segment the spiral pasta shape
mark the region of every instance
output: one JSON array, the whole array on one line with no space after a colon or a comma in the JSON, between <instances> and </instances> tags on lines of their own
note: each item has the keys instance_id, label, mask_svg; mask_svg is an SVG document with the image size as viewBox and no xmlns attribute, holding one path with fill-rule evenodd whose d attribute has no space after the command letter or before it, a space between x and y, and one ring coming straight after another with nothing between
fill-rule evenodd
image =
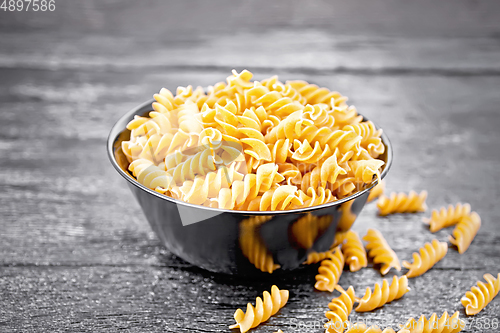
<instances>
[{"instance_id":1,"label":"spiral pasta shape","mask_svg":"<svg viewBox=\"0 0 500 333\"><path fill-rule=\"evenodd\" d=\"M430 219L424 219L425 223L429 224L431 232L436 232L440 230L457 224L464 217L470 214L471 210L470 204L457 203L456 206L450 205L447 208L443 207L439 210L433 210Z\"/></svg>"},{"instance_id":2,"label":"spiral pasta shape","mask_svg":"<svg viewBox=\"0 0 500 333\"><path fill-rule=\"evenodd\" d=\"M365 294L361 299L356 299L359 303L355 310L358 312L364 312L371 311L377 308L379 308L388 303L400 298L405 294L411 290L408 286L408 280L406 276L399 277L394 276L392 281L390 285L386 279L383 280L382 287L377 283L376 283L372 294L371 288L367 288Z\"/></svg>"},{"instance_id":3,"label":"spiral pasta shape","mask_svg":"<svg viewBox=\"0 0 500 333\"><path fill-rule=\"evenodd\" d=\"M385 186L385 182L383 181L379 181L377 185L371 189L368 197L367 202L370 202L374 200L384 194Z\"/></svg>"},{"instance_id":4,"label":"spiral pasta shape","mask_svg":"<svg viewBox=\"0 0 500 333\"><path fill-rule=\"evenodd\" d=\"M466 314L470 316L475 315L481 311L496 297L500 290L500 274L499 272L496 278L490 274L486 274L482 277L485 279L486 283L479 281L477 282L477 286L473 286L470 291L467 291L465 295L461 298L461 302L465 309Z\"/></svg>"},{"instance_id":5,"label":"spiral pasta shape","mask_svg":"<svg viewBox=\"0 0 500 333\"><path fill-rule=\"evenodd\" d=\"M435 239L430 243L425 243L425 245L419 249L419 253L413 252L413 263L410 264L408 261L403 261L402 265L410 270L406 274L407 277L411 278L419 276L425 273L431 268L438 262L444 258L447 253L448 247L447 243L439 241Z\"/></svg>"},{"instance_id":6,"label":"spiral pasta shape","mask_svg":"<svg viewBox=\"0 0 500 333\"><path fill-rule=\"evenodd\" d=\"M272 210L293 209L319 205L348 196L372 182L374 176L379 177L384 163L377 157L386 149L380 138L381 131L357 113L356 109L346 104L347 98L339 93L302 81L280 82L276 76L260 81L252 81L253 74L246 70L239 73L233 70L226 83L220 82L206 88L189 86L179 88L173 93L164 88L154 95L153 110L144 116L136 116L128 124L116 147L124 166L138 160L143 164L146 159L160 171L166 171L168 184L158 171L156 183L163 182L154 190L179 200L210 207L239 210ZM270 171L269 163L279 170ZM263 177L262 167L267 175Z\"/></svg>"},{"instance_id":7,"label":"spiral pasta shape","mask_svg":"<svg viewBox=\"0 0 500 333\"><path fill-rule=\"evenodd\" d=\"M353 309L353 305L355 300L355 293L354 289L351 285L346 292L342 287L337 285L335 288L337 290L342 294L339 297L332 299L328 305L329 311L326 312L325 315L329 322L325 324L326 332L329 333L333 332L338 333L343 333L345 324L348 323L348 318Z\"/></svg>"},{"instance_id":8,"label":"spiral pasta shape","mask_svg":"<svg viewBox=\"0 0 500 333\"><path fill-rule=\"evenodd\" d=\"M320 266L318 269L318 273L315 278L316 279L315 288L321 291L328 291L333 292L333 291L339 280L343 270L344 264L344 258L341 251L338 246L330 256L326 259L322 261Z\"/></svg>"},{"instance_id":9,"label":"spiral pasta shape","mask_svg":"<svg viewBox=\"0 0 500 333\"><path fill-rule=\"evenodd\" d=\"M366 248L368 251L368 255L373 258L373 262L376 264L381 264L380 272L383 275L387 274L391 268L396 268L399 272L401 269L400 262L395 252L391 249L389 245L381 233L377 230L373 229L369 229L363 239L368 242Z\"/></svg>"},{"instance_id":10,"label":"spiral pasta shape","mask_svg":"<svg viewBox=\"0 0 500 333\"><path fill-rule=\"evenodd\" d=\"M481 226L481 217L475 212L473 212L469 215L464 216L461 220L456 226L452 233L453 236L449 236L450 243L456 246L460 254L463 254L469 247L475 237Z\"/></svg>"},{"instance_id":11,"label":"spiral pasta shape","mask_svg":"<svg viewBox=\"0 0 500 333\"><path fill-rule=\"evenodd\" d=\"M456 333L461 331L465 328L466 324L463 320L459 319L459 311L456 312L450 317L446 311L442 315L439 319L436 313L433 313L429 319L428 319L423 315L417 320L410 318L402 328L407 330L411 333Z\"/></svg>"},{"instance_id":12,"label":"spiral pasta shape","mask_svg":"<svg viewBox=\"0 0 500 333\"><path fill-rule=\"evenodd\" d=\"M421 212L425 211L427 207L425 202L427 197L427 192L423 191L419 194L413 191L410 191L409 194L401 193L391 193L390 197L383 196L378 200L377 205L379 209L379 215L384 216L396 213L408 213Z\"/></svg>"},{"instance_id":13,"label":"spiral pasta shape","mask_svg":"<svg viewBox=\"0 0 500 333\"><path fill-rule=\"evenodd\" d=\"M271 293L264 291L263 298L257 297L256 300L255 306L248 302L246 312L240 309L235 310L234 318L237 323L228 327L231 329L239 328L241 333L247 332L250 329L256 327L261 323L267 321L270 317L278 312L287 303L289 295L289 290L280 290L277 286L273 285L271 288Z\"/></svg>"},{"instance_id":14,"label":"spiral pasta shape","mask_svg":"<svg viewBox=\"0 0 500 333\"><path fill-rule=\"evenodd\" d=\"M328 258L333 254L333 250L328 250L330 251L320 252L314 252L316 251L311 252L307 255L307 259L303 262L304 265L308 265L315 264L324 260Z\"/></svg>"},{"instance_id":15,"label":"spiral pasta shape","mask_svg":"<svg viewBox=\"0 0 500 333\"><path fill-rule=\"evenodd\" d=\"M241 222L239 238L240 248L243 254L255 267L263 272L271 273L280 267L280 265L276 264L271 254L268 250L257 232L257 228L265 222L272 218L269 216L255 216Z\"/></svg>"},{"instance_id":16,"label":"spiral pasta shape","mask_svg":"<svg viewBox=\"0 0 500 333\"><path fill-rule=\"evenodd\" d=\"M143 159L138 159L129 164L129 169L138 180L142 184L161 193L167 190L172 182L172 178L167 175L165 171L154 165L151 161Z\"/></svg>"},{"instance_id":17,"label":"spiral pasta shape","mask_svg":"<svg viewBox=\"0 0 500 333\"><path fill-rule=\"evenodd\" d=\"M365 249L357 232L350 230L348 230L345 243L341 247L346 263L349 267L350 271L353 272L360 270L362 268L367 266L367 255Z\"/></svg>"},{"instance_id":18,"label":"spiral pasta shape","mask_svg":"<svg viewBox=\"0 0 500 333\"><path fill-rule=\"evenodd\" d=\"M287 81L287 85L288 84L296 90L303 96L306 98L307 103L311 104L324 103L329 103L332 99L335 101L340 100L344 101L341 94L335 91L331 91L325 88L321 88L316 85L307 83L306 81L295 80L297 81Z\"/></svg>"}]
</instances>

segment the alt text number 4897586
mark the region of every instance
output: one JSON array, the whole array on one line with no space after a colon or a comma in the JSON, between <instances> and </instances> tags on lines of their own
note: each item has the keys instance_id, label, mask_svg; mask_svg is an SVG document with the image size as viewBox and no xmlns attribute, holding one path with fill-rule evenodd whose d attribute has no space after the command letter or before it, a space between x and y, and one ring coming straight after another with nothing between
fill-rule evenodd
<instances>
[{"instance_id":1,"label":"alt text number 4897586","mask_svg":"<svg viewBox=\"0 0 500 333\"><path fill-rule=\"evenodd\" d=\"M35 11L33 12L42 11L42 12L49 11L55 11L56 7L55 0L0 0L1 4L0 6L0 10L5 11Z\"/></svg>"}]
</instances>

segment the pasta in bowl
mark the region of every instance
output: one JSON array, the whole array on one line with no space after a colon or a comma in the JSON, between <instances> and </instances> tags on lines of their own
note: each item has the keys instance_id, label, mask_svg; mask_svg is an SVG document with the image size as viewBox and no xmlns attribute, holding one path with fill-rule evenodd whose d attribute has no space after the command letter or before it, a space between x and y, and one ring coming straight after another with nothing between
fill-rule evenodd
<instances>
[{"instance_id":1,"label":"pasta in bowl","mask_svg":"<svg viewBox=\"0 0 500 333\"><path fill-rule=\"evenodd\" d=\"M115 124L108 139L108 154L115 168L127 181L151 225L168 249L189 262L212 271L231 273L272 272L278 269L292 269L298 267L312 253L328 251L339 238L339 234L348 230L366 202L369 192L388 172L392 158L391 146L385 134L370 121L359 115L354 107L346 105L347 98L336 92L302 81L280 82L277 77L251 82L252 75L249 71L233 72L226 83L218 83L206 89L178 88L175 95L163 88L153 99L130 111Z\"/></svg>"}]
</instances>

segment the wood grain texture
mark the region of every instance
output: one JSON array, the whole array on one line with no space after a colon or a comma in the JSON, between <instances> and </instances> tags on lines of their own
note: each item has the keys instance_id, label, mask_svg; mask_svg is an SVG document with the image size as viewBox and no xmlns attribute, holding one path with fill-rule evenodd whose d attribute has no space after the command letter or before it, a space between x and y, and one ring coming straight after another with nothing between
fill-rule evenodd
<instances>
[{"instance_id":1,"label":"wood grain texture","mask_svg":"<svg viewBox=\"0 0 500 333\"><path fill-rule=\"evenodd\" d=\"M66 2L56 12L37 16L31 13L0 14L0 332L116 331L139 332L227 332L235 309L253 301L273 284L291 291L288 305L255 332L320 332L328 302L335 294L314 291L313 287L317 266L303 268L287 276L274 275L262 281L213 274L191 266L167 252L160 245L122 179L108 163L104 145L111 125L126 111L148 98L163 86L172 89L179 85L206 85L226 79L232 69L249 68L259 79L278 73L281 79L305 79L344 93L359 110L383 128L393 143L395 160L387 179L387 191L429 190L429 208L468 201L484 222L474 242L463 256L450 247L448 255L426 274L410 281L411 293L373 313L353 314L350 318L384 326L404 323L410 317L457 311L466 316L458 300L484 273L500 271L500 210L497 203L500 195L500 130L500 46L497 2L443 1L438 5L427 0L418 5L394 1L312 2L306 7L278 2L265 8L262 1L240 4L229 11L225 2L217 0L213 8L198 2L178 4L117 2ZM446 240L450 228L431 235L420 220L429 213L378 217L374 202L366 207L352 228L362 233L369 228L379 228L402 261L431 239ZM345 270L339 282L344 287L355 286L358 296L383 277L371 266L353 274ZM476 319L500 319L500 298L495 299ZM497 332L472 326L464 332ZM218 23L226 17L230 17L223 27ZM156 23L167 10L162 24ZM203 14L211 9L212 19Z\"/></svg>"}]
</instances>

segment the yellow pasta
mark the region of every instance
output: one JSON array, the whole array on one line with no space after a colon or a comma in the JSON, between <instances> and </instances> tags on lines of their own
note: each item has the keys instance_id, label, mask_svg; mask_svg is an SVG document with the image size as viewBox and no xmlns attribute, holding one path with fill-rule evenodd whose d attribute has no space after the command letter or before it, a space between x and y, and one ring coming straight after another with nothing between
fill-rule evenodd
<instances>
[{"instance_id":1,"label":"yellow pasta","mask_svg":"<svg viewBox=\"0 0 500 333\"><path fill-rule=\"evenodd\" d=\"M374 229L369 229L363 239L368 242L366 248L370 257L373 257L373 262L376 264L381 264L380 272L383 275L387 274L391 268L396 268L399 272L401 269L400 262L395 252L391 249L389 245L383 236L380 232Z\"/></svg>"},{"instance_id":2,"label":"yellow pasta","mask_svg":"<svg viewBox=\"0 0 500 333\"><path fill-rule=\"evenodd\" d=\"M500 288L500 274L499 272L496 278L490 274L486 274L482 277L485 279L486 283L479 281L477 282L477 286L473 286L470 291L467 291L465 295L461 300L462 305L465 307L465 311L467 315L475 315L483 309L496 297L499 292Z\"/></svg>"},{"instance_id":3,"label":"yellow pasta","mask_svg":"<svg viewBox=\"0 0 500 333\"><path fill-rule=\"evenodd\" d=\"M459 319L459 311L456 312L450 317L446 311L442 315L439 319L436 313L433 313L429 319L428 319L423 315L417 320L410 318L403 327L403 329L407 329L410 333L456 333L461 331L465 328L466 324L463 320Z\"/></svg>"},{"instance_id":4,"label":"yellow pasta","mask_svg":"<svg viewBox=\"0 0 500 333\"><path fill-rule=\"evenodd\" d=\"M332 299L328 306L329 310L324 314L329 321L325 324L326 332L329 333L333 332L338 333L343 333L345 324L348 323L348 317L352 311L355 298L355 293L354 289L351 285L346 292L342 287L338 286L334 288L342 294L339 297Z\"/></svg>"},{"instance_id":5,"label":"yellow pasta","mask_svg":"<svg viewBox=\"0 0 500 333\"><path fill-rule=\"evenodd\" d=\"M269 216L256 216L245 220L240 223L240 230L239 241L241 250L244 256L258 269L264 272L271 273L280 267L280 265L274 263L274 259L267 249L257 232L258 227L265 222L272 218Z\"/></svg>"},{"instance_id":6,"label":"yellow pasta","mask_svg":"<svg viewBox=\"0 0 500 333\"><path fill-rule=\"evenodd\" d=\"M465 204L457 203L456 206L449 205L447 209L443 207L439 210L433 210L430 219L424 219L425 223L429 224L431 232L436 232L442 229L455 225L464 217L470 214L471 210L471 206L469 204Z\"/></svg>"},{"instance_id":7,"label":"yellow pasta","mask_svg":"<svg viewBox=\"0 0 500 333\"><path fill-rule=\"evenodd\" d=\"M356 299L359 303L355 310L358 312L364 312L371 311L377 308L379 308L388 303L400 298L405 294L411 290L408 286L408 281L406 276L399 277L394 276L390 286L386 279L383 280L382 287L376 282L373 293L370 288L367 288L364 296L360 299Z\"/></svg>"},{"instance_id":8,"label":"yellow pasta","mask_svg":"<svg viewBox=\"0 0 500 333\"><path fill-rule=\"evenodd\" d=\"M320 252L316 252L314 251L309 253L306 260L302 263L306 265L315 264L324 260L328 258L333 254L332 250L328 250L330 251Z\"/></svg>"},{"instance_id":9,"label":"yellow pasta","mask_svg":"<svg viewBox=\"0 0 500 333\"><path fill-rule=\"evenodd\" d=\"M142 183L147 187L182 201L217 208L239 210L283 210L314 206L334 201L351 195L380 176L384 163L378 156L384 152L385 147L380 137L382 130L378 129L369 121L364 121L355 108L346 104L347 98L336 92L302 81L280 82L276 76L260 81L251 81L253 74L245 70L240 73L233 71L226 83L219 82L205 90L200 87L179 87L175 94L164 88L154 95L153 110L146 116L137 116L126 126L130 133L129 139L121 142L121 149L130 164L137 160L146 160L166 174L155 173L155 182Z\"/></svg>"},{"instance_id":10,"label":"yellow pasta","mask_svg":"<svg viewBox=\"0 0 500 333\"><path fill-rule=\"evenodd\" d=\"M350 271L353 272L360 270L362 268L367 266L367 255L364 247L359 236L355 231L349 230L346 236L346 240L343 244L341 248L345 259L346 264L349 265Z\"/></svg>"},{"instance_id":11,"label":"yellow pasta","mask_svg":"<svg viewBox=\"0 0 500 333\"><path fill-rule=\"evenodd\" d=\"M339 247L337 247L332 254L328 256L328 258L322 261L320 266L318 269L318 273L315 278L316 279L315 288L321 291L328 291L332 292L337 284L343 271L344 263L344 258L341 251Z\"/></svg>"},{"instance_id":12,"label":"yellow pasta","mask_svg":"<svg viewBox=\"0 0 500 333\"><path fill-rule=\"evenodd\" d=\"M430 243L426 243L423 247L419 249L419 253L413 253L413 263L409 263L408 261L403 261L403 267L410 269L405 275L410 278L419 276L425 273L431 268L438 262L443 259L447 252L448 248L448 244L445 242L440 242L435 239Z\"/></svg>"},{"instance_id":13,"label":"yellow pasta","mask_svg":"<svg viewBox=\"0 0 500 333\"><path fill-rule=\"evenodd\" d=\"M228 327L231 329L239 328L241 333L247 332L248 330L257 326L261 323L267 321L271 316L275 314L287 303L289 295L288 290L280 290L277 286L273 285L271 289L271 293L264 291L263 298L257 297L255 307L250 303L247 304L247 311L244 313L242 309L237 309L234 315L234 318L237 323Z\"/></svg>"},{"instance_id":14,"label":"yellow pasta","mask_svg":"<svg viewBox=\"0 0 500 333\"><path fill-rule=\"evenodd\" d=\"M404 193L391 193L390 197L383 196L378 200L377 205L379 209L379 214L382 216L395 213L408 213L421 212L425 211L427 207L425 203L427 196L427 192L423 191L419 194L411 190L408 195Z\"/></svg>"},{"instance_id":15,"label":"yellow pasta","mask_svg":"<svg viewBox=\"0 0 500 333\"><path fill-rule=\"evenodd\" d=\"M367 202L370 202L383 195L385 187L385 183L382 181L380 181L375 187L371 189L368 197Z\"/></svg>"},{"instance_id":16,"label":"yellow pasta","mask_svg":"<svg viewBox=\"0 0 500 333\"><path fill-rule=\"evenodd\" d=\"M469 247L476 235L481 226L481 217L475 212L473 212L469 215L464 216L456 226L452 233L453 236L449 236L450 243L456 246L460 254L463 254Z\"/></svg>"}]
</instances>

